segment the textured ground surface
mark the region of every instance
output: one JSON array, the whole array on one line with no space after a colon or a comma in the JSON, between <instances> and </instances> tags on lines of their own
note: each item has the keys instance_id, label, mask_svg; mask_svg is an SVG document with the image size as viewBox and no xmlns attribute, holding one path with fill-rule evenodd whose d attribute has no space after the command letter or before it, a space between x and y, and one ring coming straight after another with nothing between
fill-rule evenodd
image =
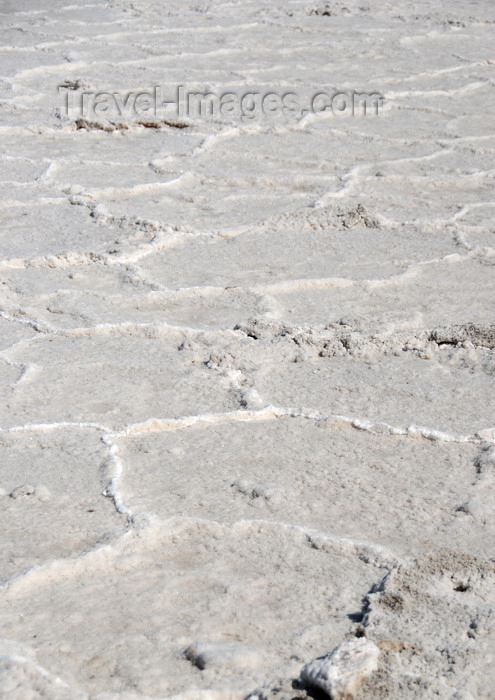
<instances>
[{"instance_id":1,"label":"textured ground surface","mask_svg":"<svg viewBox=\"0 0 495 700\"><path fill-rule=\"evenodd\" d=\"M489 326L493 253L489 125L493 72L489 61L494 17L489 2L314 2L110 0L106 2L9 0L0 4L0 132L2 136L0 226L0 506L0 694L9 700L291 700L311 697L299 677L303 665L363 636L380 655L372 675L351 678L352 695L366 700L487 700L490 696L490 493L493 465L491 374L495 331ZM291 91L349 90L379 92L386 98L378 116L315 116L254 120L196 118L139 124L135 117L78 121L61 110L67 92L140 90L160 85L172 93L178 83L193 89ZM342 664L331 672L344 678L360 663Z\"/></svg>"}]
</instances>

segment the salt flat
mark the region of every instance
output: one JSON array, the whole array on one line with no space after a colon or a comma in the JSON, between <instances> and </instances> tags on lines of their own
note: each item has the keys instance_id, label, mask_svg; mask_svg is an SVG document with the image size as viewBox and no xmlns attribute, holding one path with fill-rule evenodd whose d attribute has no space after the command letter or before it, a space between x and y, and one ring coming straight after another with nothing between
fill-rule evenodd
<instances>
[{"instance_id":1,"label":"salt flat","mask_svg":"<svg viewBox=\"0 0 495 700\"><path fill-rule=\"evenodd\" d=\"M6 0L0 6L0 387L0 504L0 695L11 700L301 700L320 697L336 700L488 700L490 693L493 558L490 498L494 461L492 279L492 156L488 122L493 76L490 54L494 15L487 1L308 2L112 0L97 2ZM76 107L97 94L158 94L170 100L181 86L193 92L295 95L303 107L319 94L380 94L379 113L253 113L238 115L169 112L144 116L123 106L121 112L78 113Z\"/></svg>"}]
</instances>

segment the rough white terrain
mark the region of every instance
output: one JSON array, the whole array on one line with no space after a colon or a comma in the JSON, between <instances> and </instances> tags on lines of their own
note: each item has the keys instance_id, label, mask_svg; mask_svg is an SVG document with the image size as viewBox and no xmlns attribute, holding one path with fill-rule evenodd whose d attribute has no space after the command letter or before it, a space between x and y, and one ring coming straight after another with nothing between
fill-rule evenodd
<instances>
[{"instance_id":1,"label":"rough white terrain","mask_svg":"<svg viewBox=\"0 0 495 700\"><path fill-rule=\"evenodd\" d=\"M0 381L0 696L9 700L353 700L487 700L491 697L490 644L493 563L490 495L494 465L492 287L492 161L489 117L493 94L493 8L487 0L335 0L176 0L5 0L0 3ZM304 100L321 91L379 92L384 98L378 114L270 116L248 119L188 114L146 120L131 113L84 118L64 111L64 100L103 90L122 94L161 86L168 96L180 85L192 90L296 92Z\"/></svg>"}]
</instances>

